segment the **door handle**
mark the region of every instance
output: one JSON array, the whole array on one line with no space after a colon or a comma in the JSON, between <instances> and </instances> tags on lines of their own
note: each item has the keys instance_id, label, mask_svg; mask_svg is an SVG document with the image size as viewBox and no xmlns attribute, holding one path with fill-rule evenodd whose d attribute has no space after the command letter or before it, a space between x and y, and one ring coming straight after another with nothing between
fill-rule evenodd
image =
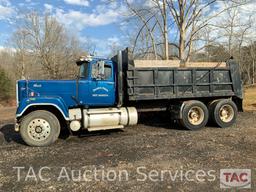
<instances>
[{"instance_id":1,"label":"door handle","mask_svg":"<svg viewBox=\"0 0 256 192\"><path fill-rule=\"evenodd\" d=\"M108 85L113 85L115 83L113 82L107 82Z\"/></svg>"}]
</instances>

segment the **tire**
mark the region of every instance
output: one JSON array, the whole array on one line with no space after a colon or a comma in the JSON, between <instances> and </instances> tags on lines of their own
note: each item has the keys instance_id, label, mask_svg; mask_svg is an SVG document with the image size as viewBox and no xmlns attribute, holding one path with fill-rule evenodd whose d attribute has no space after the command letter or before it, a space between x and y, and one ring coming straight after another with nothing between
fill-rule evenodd
<instances>
[{"instance_id":1,"label":"tire","mask_svg":"<svg viewBox=\"0 0 256 192\"><path fill-rule=\"evenodd\" d=\"M214 109L216 105L217 102L219 102L219 100L215 100L211 102L208 104L209 118L209 123L210 121L211 125L215 125L216 123L215 124L213 113L214 115Z\"/></svg>"},{"instance_id":2,"label":"tire","mask_svg":"<svg viewBox=\"0 0 256 192\"><path fill-rule=\"evenodd\" d=\"M209 117L209 113L207 108L204 103L203 103L199 101L187 101L189 102L184 102L184 104L183 108L181 108L182 119L180 119L180 122L182 126L190 130L194 130L193 131L202 129L203 128L204 128L208 121Z\"/></svg>"},{"instance_id":3,"label":"tire","mask_svg":"<svg viewBox=\"0 0 256 192\"><path fill-rule=\"evenodd\" d=\"M53 143L58 139L60 132L60 123L56 116L52 113L47 111L42 110L39 110L32 112L27 115L22 119L20 128L20 132L21 136L27 145L32 146L36 146L38 147L47 146Z\"/></svg>"},{"instance_id":4,"label":"tire","mask_svg":"<svg viewBox=\"0 0 256 192\"><path fill-rule=\"evenodd\" d=\"M238 111L236 104L231 100L226 99L222 99L215 102L209 107L210 113L211 118L214 123L218 126L222 128L230 127L231 126L236 122Z\"/></svg>"}]
</instances>

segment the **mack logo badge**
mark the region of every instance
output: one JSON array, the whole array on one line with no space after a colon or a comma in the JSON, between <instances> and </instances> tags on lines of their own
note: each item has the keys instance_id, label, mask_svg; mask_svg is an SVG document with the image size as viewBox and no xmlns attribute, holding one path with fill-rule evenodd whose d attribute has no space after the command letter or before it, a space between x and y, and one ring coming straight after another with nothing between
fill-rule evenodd
<instances>
[{"instance_id":1,"label":"mack logo badge","mask_svg":"<svg viewBox=\"0 0 256 192\"><path fill-rule=\"evenodd\" d=\"M33 84L33 87L40 88L43 86L40 84Z\"/></svg>"}]
</instances>

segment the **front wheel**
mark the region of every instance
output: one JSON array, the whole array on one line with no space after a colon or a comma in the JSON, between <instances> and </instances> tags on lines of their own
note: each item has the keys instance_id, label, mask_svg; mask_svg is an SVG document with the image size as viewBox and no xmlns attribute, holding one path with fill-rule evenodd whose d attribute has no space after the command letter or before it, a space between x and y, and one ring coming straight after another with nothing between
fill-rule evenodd
<instances>
[{"instance_id":1,"label":"front wheel","mask_svg":"<svg viewBox=\"0 0 256 192\"><path fill-rule=\"evenodd\" d=\"M47 146L53 143L57 140L60 133L60 125L59 121L55 115L50 112L42 110L38 110L30 113L22 119L20 128L20 132L21 136L25 142L27 144L31 146Z\"/></svg>"},{"instance_id":2,"label":"front wheel","mask_svg":"<svg viewBox=\"0 0 256 192\"><path fill-rule=\"evenodd\" d=\"M182 116L180 120L181 125L190 130L198 130L204 128L208 121L209 115L208 110L204 103L203 103L199 101L188 101L183 103L184 106L181 109L181 114Z\"/></svg>"},{"instance_id":3,"label":"front wheel","mask_svg":"<svg viewBox=\"0 0 256 192\"><path fill-rule=\"evenodd\" d=\"M210 108L210 112L211 118L215 124L217 124L219 127L224 128L232 126L235 122L237 117L238 110L236 104L231 100L226 99L222 99L215 102L208 108Z\"/></svg>"}]
</instances>

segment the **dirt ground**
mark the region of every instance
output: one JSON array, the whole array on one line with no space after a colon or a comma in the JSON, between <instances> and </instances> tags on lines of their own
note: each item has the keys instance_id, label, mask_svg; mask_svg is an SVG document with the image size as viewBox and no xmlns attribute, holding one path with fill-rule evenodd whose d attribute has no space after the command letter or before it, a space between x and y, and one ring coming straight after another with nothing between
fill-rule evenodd
<instances>
[{"instance_id":1,"label":"dirt ground","mask_svg":"<svg viewBox=\"0 0 256 192\"><path fill-rule=\"evenodd\" d=\"M256 111L256 86L251 87L245 88L244 95L244 106L243 106L246 111Z\"/></svg>"},{"instance_id":2,"label":"dirt ground","mask_svg":"<svg viewBox=\"0 0 256 192\"><path fill-rule=\"evenodd\" d=\"M60 139L52 146L41 148L27 147L18 134L14 132L14 127L12 118L15 108L0 108L0 191L221 191L219 177L220 169L236 168L241 169L252 169L252 191L256 189L256 182L255 178L256 168L256 112L244 112L239 114L236 125L225 129L208 126L202 130L193 132L184 130L177 125L170 122L167 115L160 113L150 114L142 117L138 126L131 127L117 131L107 131L92 133L84 133L79 136L73 136L66 139ZM202 180L195 179L198 169L206 173ZM191 170L188 181L181 172L186 173ZM178 170L178 177L174 179L172 177ZM214 177L210 177L210 170Z\"/></svg>"},{"instance_id":3,"label":"dirt ground","mask_svg":"<svg viewBox=\"0 0 256 192\"><path fill-rule=\"evenodd\" d=\"M15 116L15 113L16 107L0 107L0 124L4 124L4 122L9 122L13 120L14 120Z\"/></svg>"}]
</instances>

